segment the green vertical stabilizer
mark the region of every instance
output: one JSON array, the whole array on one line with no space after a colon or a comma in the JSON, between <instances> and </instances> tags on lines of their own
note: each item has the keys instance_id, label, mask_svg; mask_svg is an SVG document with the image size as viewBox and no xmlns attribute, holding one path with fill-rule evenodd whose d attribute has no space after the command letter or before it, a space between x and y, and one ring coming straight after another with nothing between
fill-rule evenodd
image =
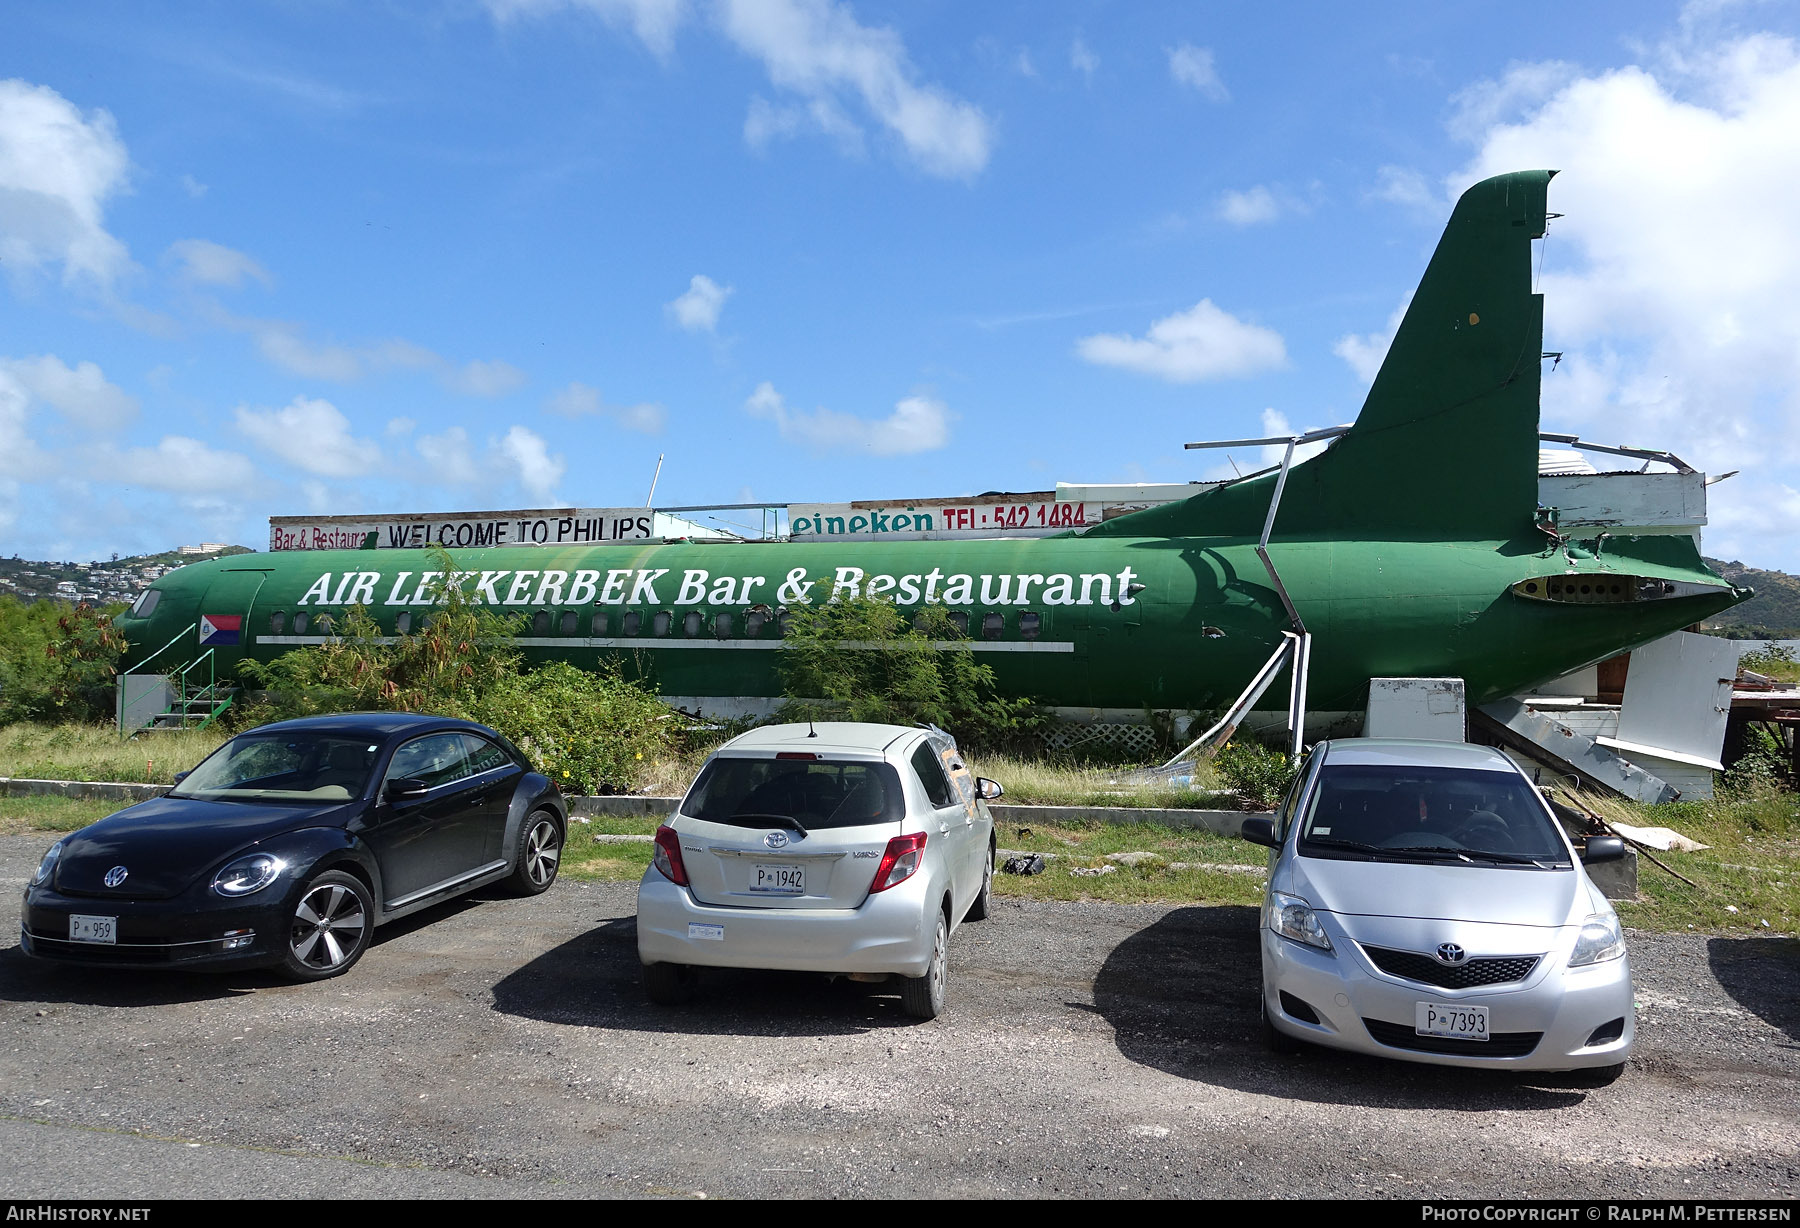
<instances>
[{"instance_id":1,"label":"green vertical stabilizer","mask_svg":"<svg viewBox=\"0 0 1800 1228\"><path fill-rule=\"evenodd\" d=\"M1537 499L1538 404L1542 347L1542 297L1531 290L1531 241L1544 235L1549 171L1515 172L1481 182L1463 193L1352 429L1323 454L1294 467L1284 493L1276 531L1281 537L1344 536L1396 539L1507 540L1530 532ZM1268 509L1274 478L1265 476L1109 522L1088 536L1256 536Z\"/></svg>"}]
</instances>

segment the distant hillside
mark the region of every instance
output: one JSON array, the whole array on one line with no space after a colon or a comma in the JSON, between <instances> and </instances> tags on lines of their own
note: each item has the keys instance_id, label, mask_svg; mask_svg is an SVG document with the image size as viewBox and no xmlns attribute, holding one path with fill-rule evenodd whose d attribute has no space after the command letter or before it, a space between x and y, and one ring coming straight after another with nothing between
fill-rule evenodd
<instances>
[{"instance_id":1,"label":"distant hillside","mask_svg":"<svg viewBox=\"0 0 1800 1228\"><path fill-rule=\"evenodd\" d=\"M222 557L255 552L253 548L230 544L215 552L184 554L177 550L167 551L163 553L119 558L112 566L129 566L133 567L157 564L168 566L180 566Z\"/></svg>"},{"instance_id":2,"label":"distant hillside","mask_svg":"<svg viewBox=\"0 0 1800 1228\"><path fill-rule=\"evenodd\" d=\"M1707 563L1732 583L1752 587L1756 594L1753 599L1709 619L1703 624L1706 629L1735 638L1800 638L1800 578L1783 572L1757 569L1736 561L1726 562L1707 558Z\"/></svg>"},{"instance_id":3,"label":"distant hillside","mask_svg":"<svg viewBox=\"0 0 1800 1228\"><path fill-rule=\"evenodd\" d=\"M130 601L157 577L174 568L219 557L253 552L247 547L233 545L203 553L183 553L177 550L148 555L85 562L24 560L18 557L0 558L0 595L11 595L25 601L49 599L100 604Z\"/></svg>"}]
</instances>

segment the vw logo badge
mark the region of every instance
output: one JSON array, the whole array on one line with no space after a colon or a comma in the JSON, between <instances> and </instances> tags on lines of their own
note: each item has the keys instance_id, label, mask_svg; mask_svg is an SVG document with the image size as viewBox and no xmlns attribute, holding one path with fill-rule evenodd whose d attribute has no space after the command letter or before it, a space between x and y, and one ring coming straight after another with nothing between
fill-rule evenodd
<instances>
[{"instance_id":1,"label":"vw logo badge","mask_svg":"<svg viewBox=\"0 0 1800 1228\"><path fill-rule=\"evenodd\" d=\"M789 838L785 832L777 830L769 833L765 836L765 844L772 849L778 849L788 846Z\"/></svg>"},{"instance_id":2,"label":"vw logo badge","mask_svg":"<svg viewBox=\"0 0 1800 1228\"><path fill-rule=\"evenodd\" d=\"M115 888L119 886L127 879L129 871L124 865L118 865L110 869L105 875L103 880L105 885L110 888Z\"/></svg>"},{"instance_id":3,"label":"vw logo badge","mask_svg":"<svg viewBox=\"0 0 1800 1228\"><path fill-rule=\"evenodd\" d=\"M1447 965L1456 966L1465 963L1468 958L1466 951L1459 944L1448 942L1438 944L1435 954L1438 960Z\"/></svg>"}]
</instances>

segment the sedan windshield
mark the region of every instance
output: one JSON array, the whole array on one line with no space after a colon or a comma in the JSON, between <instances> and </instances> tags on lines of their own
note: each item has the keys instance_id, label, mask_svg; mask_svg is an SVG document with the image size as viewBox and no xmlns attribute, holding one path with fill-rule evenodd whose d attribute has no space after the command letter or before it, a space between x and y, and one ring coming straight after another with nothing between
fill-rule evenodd
<instances>
[{"instance_id":1,"label":"sedan windshield","mask_svg":"<svg viewBox=\"0 0 1800 1228\"><path fill-rule=\"evenodd\" d=\"M682 813L698 819L744 827L798 827L803 831L901 821L905 804L897 774L887 763L816 761L808 759L757 759L715 758L707 764L682 806Z\"/></svg>"},{"instance_id":2,"label":"sedan windshield","mask_svg":"<svg viewBox=\"0 0 1800 1228\"><path fill-rule=\"evenodd\" d=\"M1568 853L1546 809L1528 782L1508 772L1368 764L1329 766L1324 766L1300 834L1299 850L1303 855L1333 857L1354 856L1528 865L1568 863Z\"/></svg>"},{"instance_id":3,"label":"sedan windshield","mask_svg":"<svg viewBox=\"0 0 1800 1228\"><path fill-rule=\"evenodd\" d=\"M322 802L346 800L363 794L380 747L368 737L353 738L338 734L289 733L284 735L252 733L237 736L211 755L170 792L169 797L229 801Z\"/></svg>"}]
</instances>

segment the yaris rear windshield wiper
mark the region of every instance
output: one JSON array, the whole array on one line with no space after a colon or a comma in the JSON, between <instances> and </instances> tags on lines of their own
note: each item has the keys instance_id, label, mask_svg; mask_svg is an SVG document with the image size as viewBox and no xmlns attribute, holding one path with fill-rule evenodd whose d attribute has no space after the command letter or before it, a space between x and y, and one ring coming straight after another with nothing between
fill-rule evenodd
<instances>
[{"instance_id":1,"label":"yaris rear windshield wiper","mask_svg":"<svg viewBox=\"0 0 1800 1228\"><path fill-rule=\"evenodd\" d=\"M731 816L729 821L735 824L747 826L754 825L743 821L754 820L768 826L779 827L794 831L803 838L809 834L807 830L798 820L791 816L771 813L736 813Z\"/></svg>"}]
</instances>

